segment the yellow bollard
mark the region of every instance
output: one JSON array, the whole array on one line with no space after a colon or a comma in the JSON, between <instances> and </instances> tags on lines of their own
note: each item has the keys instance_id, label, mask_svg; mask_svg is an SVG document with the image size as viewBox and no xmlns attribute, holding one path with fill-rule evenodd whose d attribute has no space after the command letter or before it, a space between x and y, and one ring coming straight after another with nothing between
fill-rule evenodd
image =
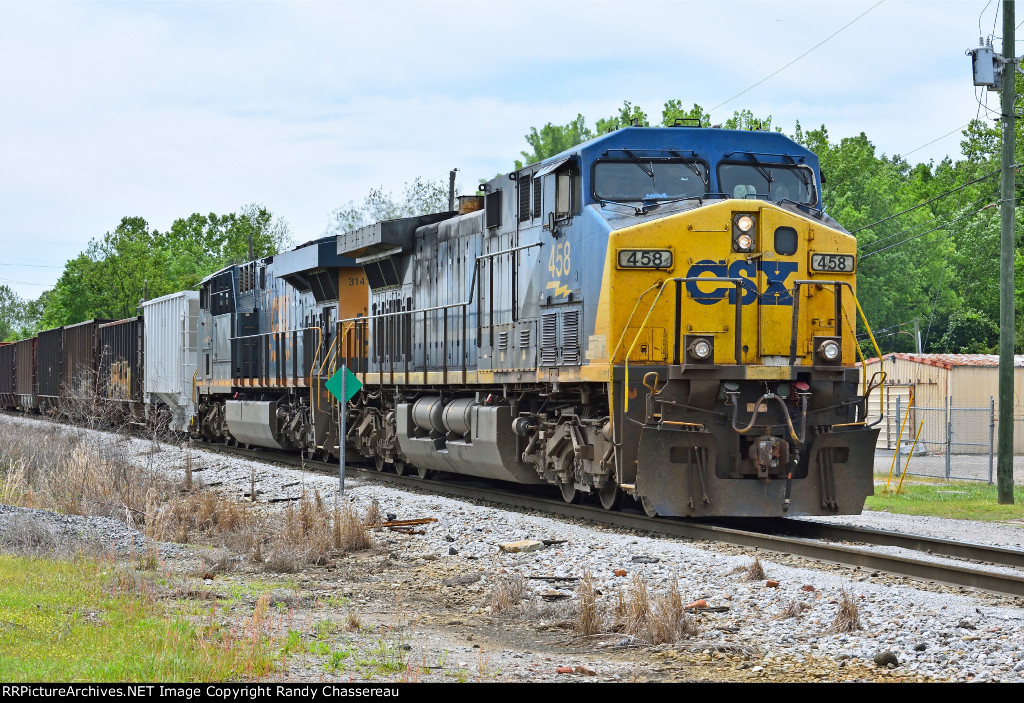
<instances>
[{"instance_id":1,"label":"yellow bollard","mask_svg":"<svg viewBox=\"0 0 1024 703\"><path fill-rule=\"evenodd\" d=\"M908 405L906 413L898 434L897 443L898 448L901 441L903 431L906 423L909 417L909 414L913 406L912 403ZM886 485L886 491L888 491L896 459L896 452L894 452L889 474Z\"/></svg>"},{"instance_id":2,"label":"yellow bollard","mask_svg":"<svg viewBox=\"0 0 1024 703\"><path fill-rule=\"evenodd\" d=\"M912 456L920 435L923 428L923 419L920 424L913 444L907 459L907 461L900 479L896 492L898 494L901 488L903 480L906 474L906 471L909 466L909 462Z\"/></svg>"}]
</instances>

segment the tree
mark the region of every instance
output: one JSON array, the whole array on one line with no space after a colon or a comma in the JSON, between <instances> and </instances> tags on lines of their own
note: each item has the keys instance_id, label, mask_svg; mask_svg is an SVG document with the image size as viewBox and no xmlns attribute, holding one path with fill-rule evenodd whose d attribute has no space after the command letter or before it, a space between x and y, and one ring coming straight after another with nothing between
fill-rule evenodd
<instances>
[{"instance_id":1,"label":"tree","mask_svg":"<svg viewBox=\"0 0 1024 703\"><path fill-rule=\"evenodd\" d=\"M945 333L936 345L936 351L947 353L995 353L999 342L999 328L985 314L968 308L963 308L953 313L948 320Z\"/></svg>"},{"instance_id":2,"label":"tree","mask_svg":"<svg viewBox=\"0 0 1024 703\"><path fill-rule=\"evenodd\" d=\"M13 341L19 337L19 332L24 323L25 307L25 302L6 285L0 285L0 341Z\"/></svg>"},{"instance_id":3,"label":"tree","mask_svg":"<svg viewBox=\"0 0 1024 703\"><path fill-rule=\"evenodd\" d=\"M563 126L559 126L548 123L538 131L536 127L531 127L525 138L532 151L524 151L520 153L526 161L516 160L515 168L519 169L526 165L541 161L594 137L594 132L586 126L585 118L579 113L574 120Z\"/></svg>"},{"instance_id":4,"label":"tree","mask_svg":"<svg viewBox=\"0 0 1024 703\"><path fill-rule=\"evenodd\" d=\"M447 211L449 191L447 182L425 180L418 176L414 181L405 184L401 199L396 200L390 192L386 193L382 187L371 189L360 205L351 200L344 206L331 212L332 221L324 234L339 234L350 231L371 223Z\"/></svg>"},{"instance_id":5,"label":"tree","mask_svg":"<svg viewBox=\"0 0 1024 703\"><path fill-rule=\"evenodd\" d=\"M85 251L67 263L53 290L39 300L43 308L41 320L44 327L54 327L96 318L118 319L138 315L139 301L178 291L196 288L202 279L227 265L246 262L251 236L254 257L269 256L290 245L291 239L286 222L277 219L262 205L253 204L227 215L193 215L175 221L167 232L150 230L145 218L125 216L114 230L90 242Z\"/></svg>"}]
</instances>

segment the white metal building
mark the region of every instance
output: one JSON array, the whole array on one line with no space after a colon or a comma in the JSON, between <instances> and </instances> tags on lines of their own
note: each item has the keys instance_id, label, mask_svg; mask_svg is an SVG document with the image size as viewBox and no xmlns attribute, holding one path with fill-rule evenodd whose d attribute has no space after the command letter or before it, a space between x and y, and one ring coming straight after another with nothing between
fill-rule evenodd
<instances>
[{"instance_id":1,"label":"white metal building","mask_svg":"<svg viewBox=\"0 0 1024 703\"><path fill-rule=\"evenodd\" d=\"M924 422L920 440L927 445L940 446L946 442L947 423L952 423L954 441L960 445L951 453L986 453L992 430L990 426L993 409L998 423L998 355L980 354L926 354L892 353L866 361L868 377L881 370L887 374L884 397L880 399L877 390L870 400L869 418L877 418L880 402L884 404L886 417L878 442L878 448L894 449L901 422L907 419L903 442L912 440L920 422ZM1024 356L1014 356L1015 453L1024 453L1024 362ZM911 404L916 408L906 417L907 409ZM901 416L897 418L897 406Z\"/></svg>"}]
</instances>

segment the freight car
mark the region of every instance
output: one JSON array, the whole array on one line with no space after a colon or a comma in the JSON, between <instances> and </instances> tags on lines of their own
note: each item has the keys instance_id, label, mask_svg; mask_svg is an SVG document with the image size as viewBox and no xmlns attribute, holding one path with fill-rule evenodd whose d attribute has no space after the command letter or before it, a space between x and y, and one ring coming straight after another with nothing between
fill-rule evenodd
<instances>
[{"instance_id":1,"label":"freight car","mask_svg":"<svg viewBox=\"0 0 1024 703\"><path fill-rule=\"evenodd\" d=\"M98 354L97 403L102 409L103 419L109 424L117 426L128 424L138 424L144 420L145 412L143 401L142 374L144 327L143 317L139 316L98 325Z\"/></svg>"},{"instance_id":2,"label":"freight car","mask_svg":"<svg viewBox=\"0 0 1024 703\"><path fill-rule=\"evenodd\" d=\"M0 342L0 407L7 408L17 407L17 403L15 391L16 379L15 366L16 344Z\"/></svg>"}]
</instances>

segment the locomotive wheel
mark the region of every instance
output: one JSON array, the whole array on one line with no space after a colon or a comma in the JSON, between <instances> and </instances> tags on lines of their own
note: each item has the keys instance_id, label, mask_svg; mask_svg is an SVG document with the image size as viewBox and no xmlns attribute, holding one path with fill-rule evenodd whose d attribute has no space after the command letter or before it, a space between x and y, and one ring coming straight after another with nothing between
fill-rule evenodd
<instances>
[{"instance_id":1,"label":"locomotive wheel","mask_svg":"<svg viewBox=\"0 0 1024 703\"><path fill-rule=\"evenodd\" d=\"M560 483L559 485L563 499L567 504L574 504L579 502L581 497L581 492L576 490L574 483L569 482L567 483Z\"/></svg>"},{"instance_id":2,"label":"locomotive wheel","mask_svg":"<svg viewBox=\"0 0 1024 703\"><path fill-rule=\"evenodd\" d=\"M417 474L420 479L427 480L433 478L435 474L435 471L419 466L416 467Z\"/></svg>"},{"instance_id":3,"label":"locomotive wheel","mask_svg":"<svg viewBox=\"0 0 1024 703\"><path fill-rule=\"evenodd\" d=\"M646 497L642 497L640 500L644 511L647 516L653 518L658 516L657 510L652 502Z\"/></svg>"},{"instance_id":4,"label":"locomotive wheel","mask_svg":"<svg viewBox=\"0 0 1024 703\"><path fill-rule=\"evenodd\" d=\"M612 511L619 509L622 505L625 495L618 485L614 478L609 478L598 492L601 504L604 509Z\"/></svg>"},{"instance_id":5,"label":"locomotive wheel","mask_svg":"<svg viewBox=\"0 0 1024 703\"><path fill-rule=\"evenodd\" d=\"M394 470L396 474L400 476L404 475L408 472L408 468L405 462L397 460L393 463Z\"/></svg>"},{"instance_id":6,"label":"locomotive wheel","mask_svg":"<svg viewBox=\"0 0 1024 703\"><path fill-rule=\"evenodd\" d=\"M383 456L379 455L374 455L374 461L375 469L378 471L383 471L385 467L385 461Z\"/></svg>"}]
</instances>

